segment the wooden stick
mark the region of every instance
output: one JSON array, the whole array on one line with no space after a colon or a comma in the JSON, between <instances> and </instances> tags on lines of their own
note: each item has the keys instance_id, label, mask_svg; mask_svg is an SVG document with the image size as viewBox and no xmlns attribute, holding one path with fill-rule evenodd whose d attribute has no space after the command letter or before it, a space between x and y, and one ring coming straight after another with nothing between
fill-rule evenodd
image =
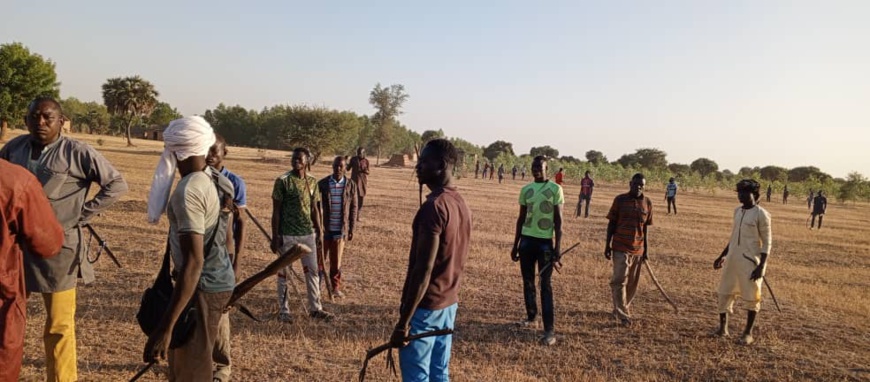
<instances>
[{"instance_id":1,"label":"wooden stick","mask_svg":"<svg viewBox=\"0 0 870 382\"><path fill-rule=\"evenodd\" d=\"M305 255L311 252L310 248L302 244L295 244L287 251L271 263L264 269L241 282L237 284L227 305L228 307L233 305L243 296L259 283L267 278L276 274L282 269L290 265L295 261L300 259Z\"/></svg>"},{"instance_id":2,"label":"wooden stick","mask_svg":"<svg viewBox=\"0 0 870 382\"><path fill-rule=\"evenodd\" d=\"M656 277L651 268L648 260L643 261L643 262L649 274L655 285L671 306L675 309L675 313L679 313L679 309L670 297L666 293Z\"/></svg>"},{"instance_id":3,"label":"wooden stick","mask_svg":"<svg viewBox=\"0 0 870 382\"><path fill-rule=\"evenodd\" d=\"M364 382L367 368L369 361L376 356L384 351L389 350L395 347L391 342L388 342L368 350L359 375L359 381ZM407 336L404 341L407 342L415 340L434 336L449 335L453 334L454 330L451 328L446 328ZM395 374L394 363L390 354L388 356L387 362L388 367L392 365L392 369Z\"/></svg>"},{"instance_id":4,"label":"wooden stick","mask_svg":"<svg viewBox=\"0 0 870 382\"><path fill-rule=\"evenodd\" d=\"M244 208L244 209L248 216L254 223L265 237L270 246L272 242L272 238L268 231L263 227L255 216L250 212L249 208ZM297 272L291 267L289 269L295 278L301 283L305 282ZM296 290L295 284L293 284L294 290ZM298 294L298 291L295 292Z\"/></svg>"}]
</instances>

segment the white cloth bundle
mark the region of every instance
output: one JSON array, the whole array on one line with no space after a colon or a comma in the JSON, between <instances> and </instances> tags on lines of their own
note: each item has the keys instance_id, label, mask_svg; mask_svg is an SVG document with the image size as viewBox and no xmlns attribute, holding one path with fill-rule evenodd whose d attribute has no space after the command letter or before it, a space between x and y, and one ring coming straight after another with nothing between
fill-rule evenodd
<instances>
[{"instance_id":1,"label":"white cloth bundle","mask_svg":"<svg viewBox=\"0 0 870 382\"><path fill-rule=\"evenodd\" d=\"M148 221L152 224L158 223L161 215L165 212L168 203L178 161L182 161L193 156L206 156L210 148L215 142L215 136L212 128L206 120L199 116L191 116L172 121L164 131L163 135L164 145L164 150L160 158L153 177L148 202Z\"/></svg>"}]
</instances>

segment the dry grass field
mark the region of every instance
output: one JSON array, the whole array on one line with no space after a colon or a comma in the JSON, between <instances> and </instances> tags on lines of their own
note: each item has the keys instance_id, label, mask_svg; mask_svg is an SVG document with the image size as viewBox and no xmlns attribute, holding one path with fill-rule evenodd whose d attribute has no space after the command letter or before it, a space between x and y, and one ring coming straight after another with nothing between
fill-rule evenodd
<instances>
[{"instance_id":1,"label":"dry grass field","mask_svg":"<svg viewBox=\"0 0 870 382\"><path fill-rule=\"evenodd\" d=\"M650 229L650 257L661 283L682 309L675 315L645 274L634 304L635 326L623 329L610 315L609 264L603 257L607 209L615 194L627 191L627 183L598 185L589 220L572 218L579 188L576 178L568 180L564 248L578 241L581 247L565 257L562 272L553 276L558 345L546 348L537 343L538 331L511 326L524 315L519 267L509 259L520 180L504 183L465 178L456 182L474 213L473 242L461 293L451 369L455 381L545 381L798 380L839 381L870 380L870 223L870 206L831 204L823 231L806 229L807 206L796 198L790 205L764 203L773 217L774 243L767 276L784 310L778 314L767 292L756 329L756 344L745 348L734 342L746 319L742 311L731 320L731 339L711 338L717 322L715 289L719 275L711 265L729 239L732 209L738 205L733 192L680 194L678 215L665 215L664 185L650 184L646 193L654 199L655 223ZM370 180L370 194L354 241L346 247L344 269L347 299L324 305L339 317L332 323L315 322L304 316L304 285L297 283L295 321L256 323L237 313L232 313L234 376L238 381L344 381L356 379L365 349L387 340L395 321L410 241L410 225L417 206L417 188L410 169L374 168ZM162 143L136 140L137 147L127 148L121 138L105 137L98 147L95 136L73 135L94 145L123 173L132 190L93 224L125 265L119 270L104 256L97 264L98 281L79 288L77 319L79 376L82 381L127 381L139 367L145 338L134 319L141 293L151 284L159 267L168 223L151 226L145 220L147 190ZM286 153L231 148L226 166L247 180L249 209L268 226L272 181L289 166ZM28 306L27 338L22 378L40 381L44 367L41 338L44 310L40 299L32 298ZM251 275L274 258L261 234L250 224L241 277ZM242 300L262 317L277 311L274 280L267 280ZM379 356L369 368L369 381L395 381ZM166 368L158 366L141 380L162 380ZM313 171L318 178L329 174L328 165L317 165Z\"/></svg>"}]
</instances>

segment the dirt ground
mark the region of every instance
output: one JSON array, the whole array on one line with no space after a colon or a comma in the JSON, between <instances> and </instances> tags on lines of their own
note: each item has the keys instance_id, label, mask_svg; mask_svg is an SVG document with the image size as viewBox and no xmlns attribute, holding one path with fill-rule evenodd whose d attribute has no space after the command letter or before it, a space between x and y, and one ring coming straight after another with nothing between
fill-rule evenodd
<instances>
[{"instance_id":1,"label":"dirt ground","mask_svg":"<svg viewBox=\"0 0 870 382\"><path fill-rule=\"evenodd\" d=\"M756 329L757 344L747 347L735 344L736 335L726 339L710 337L717 324L715 288L720 274L711 265L729 239L732 211L738 204L734 192L679 194L679 215L667 215L663 184L648 184L647 193L654 201L654 222L649 235L651 262L661 283L682 310L676 315L645 275L632 308L636 321L632 328L619 327L610 314L610 264L603 257L607 209L615 194L627 191L628 184L598 184L589 219L573 219L579 188L578 179L569 179L566 189L564 248L579 241L580 247L565 257L562 272L553 276L558 345L546 348L536 343L540 330L515 328L512 323L524 317L519 267L509 259L521 180L502 183L465 178L456 182L474 214L473 242L460 297L450 374L455 381L623 381L722 380L870 380L870 305L867 301L870 273L870 206L830 204L823 231L806 229L807 206L797 200L788 205L763 203L773 217L774 240L767 274L783 310L777 312L766 290ZM324 306L339 317L332 323L315 322L305 316L304 285L296 283L294 323L254 322L237 313L232 314L234 378L240 381L343 381L356 379L365 349L386 341L395 322L410 242L411 222L418 203L417 186L411 169L375 167L372 171L362 222L344 255L345 299ZM118 256L124 267L118 270L105 256L97 263L98 281L78 289L77 327L79 378L84 381L127 381L141 366L141 353L145 340L134 319L141 293L152 283L160 264L168 224L165 217L159 225L146 224L147 191L162 143L136 139L137 147L127 148L121 138L73 135L94 145L125 175L131 191L93 224ZM248 207L268 229L272 181L290 167L287 153L232 147L225 165L248 182ZM22 379L40 380L44 367L41 335L45 312L40 298L30 298ZM263 236L250 224L239 276L250 276L274 258ZM260 316L272 316L278 311L274 280L267 280L242 300ZM368 381L395 381L379 356L369 368ZM165 380L165 367L158 366L141 380ZM741 331L746 315L741 311L731 321L732 334ZM323 163L312 170L317 177L327 176L331 168Z\"/></svg>"}]
</instances>

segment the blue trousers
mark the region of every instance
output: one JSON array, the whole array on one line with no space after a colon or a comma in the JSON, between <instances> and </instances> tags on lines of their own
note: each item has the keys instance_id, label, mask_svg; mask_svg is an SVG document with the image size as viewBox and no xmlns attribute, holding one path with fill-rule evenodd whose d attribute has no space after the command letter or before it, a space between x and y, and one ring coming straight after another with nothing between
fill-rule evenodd
<instances>
[{"instance_id":1,"label":"blue trousers","mask_svg":"<svg viewBox=\"0 0 870 382\"><path fill-rule=\"evenodd\" d=\"M415 340L399 350L399 362L403 382L449 381L449 366L452 344L452 335L443 335ZM422 309L418 307L412 317L409 334L412 335L434 330L453 328L458 304L453 304L443 309L435 310Z\"/></svg>"}]
</instances>

